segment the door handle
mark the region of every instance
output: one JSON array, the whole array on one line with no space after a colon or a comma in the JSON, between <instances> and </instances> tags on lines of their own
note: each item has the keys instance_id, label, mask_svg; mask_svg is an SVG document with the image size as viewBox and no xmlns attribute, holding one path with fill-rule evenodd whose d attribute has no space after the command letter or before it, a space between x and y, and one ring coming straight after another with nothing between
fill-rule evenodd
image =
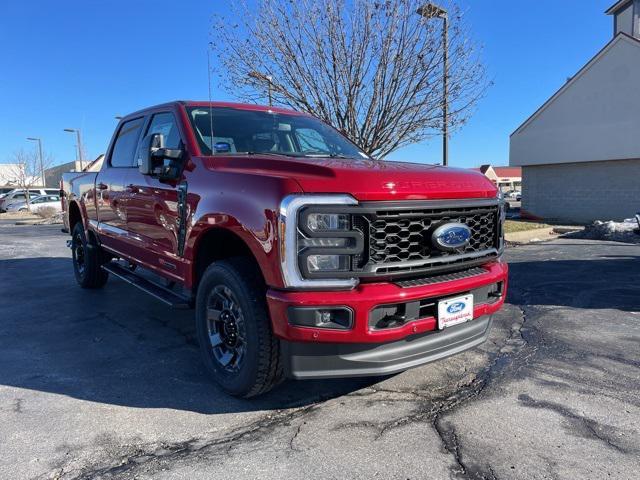
<instances>
[{"instance_id":1,"label":"door handle","mask_svg":"<svg viewBox=\"0 0 640 480\"><path fill-rule=\"evenodd\" d=\"M96 187L99 190L106 190L108 187L109 186L101 182L97 184Z\"/></svg>"},{"instance_id":2,"label":"door handle","mask_svg":"<svg viewBox=\"0 0 640 480\"><path fill-rule=\"evenodd\" d=\"M125 192L128 193L138 193L139 191L138 187L132 184L130 184L125 187Z\"/></svg>"}]
</instances>

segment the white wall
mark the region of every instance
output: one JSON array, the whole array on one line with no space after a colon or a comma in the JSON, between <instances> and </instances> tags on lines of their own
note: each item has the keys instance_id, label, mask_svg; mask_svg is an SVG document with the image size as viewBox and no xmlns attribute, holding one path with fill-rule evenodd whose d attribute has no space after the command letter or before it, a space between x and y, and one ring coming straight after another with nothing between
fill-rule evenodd
<instances>
[{"instance_id":1,"label":"white wall","mask_svg":"<svg viewBox=\"0 0 640 480\"><path fill-rule=\"evenodd\" d=\"M640 158L640 42L621 35L615 38L596 61L563 88L558 94L511 136L510 149L510 164L516 166L550 164L621 159Z\"/></svg>"}]
</instances>

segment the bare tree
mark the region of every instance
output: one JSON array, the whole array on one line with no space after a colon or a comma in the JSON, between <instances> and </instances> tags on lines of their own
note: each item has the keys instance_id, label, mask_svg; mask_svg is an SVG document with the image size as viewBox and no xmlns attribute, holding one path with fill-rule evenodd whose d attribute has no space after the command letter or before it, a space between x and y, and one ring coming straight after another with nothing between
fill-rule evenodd
<instances>
[{"instance_id":1,"label":"bare tree","mask_svg":"<svg viewBox=\"0 0 640 480\"><path fill-rule=\"evenodd\" d=\"M211 47L219 58L214 70L225 89L243 101L260 102L273 98L275 103L313 114L341 131L369 155L382 158L400 147L425 140L443 131L443 82L444 58L442 35L443 24L439 19L418 15L416 10L426 2L415 0L259 0L252 7L244 0L237 0L228 15L214 17ZM451 131L464 124L473 112L473 108L488 86L478 50L471 40L460 9L452 0L447 5L449 23L448 124Z\"/></svg>"},{"instance_id":2,"label":"bare tree","mask_svg":"<svg viewBox=\"0 0 640 480\"><path fill-rule=\"evenodd\" d=\"M12 182L16 187L25 191L26 197L27 209L31 211L29 189L38 186L44 186L45 179L42 176L42 172L52 164L52 158L48 153L43 153L42 164L38 155L34 152L28 152L23 149L19 149L12 154L11 165L9 173L13 180Z\"/></svg>"}]
</instances>

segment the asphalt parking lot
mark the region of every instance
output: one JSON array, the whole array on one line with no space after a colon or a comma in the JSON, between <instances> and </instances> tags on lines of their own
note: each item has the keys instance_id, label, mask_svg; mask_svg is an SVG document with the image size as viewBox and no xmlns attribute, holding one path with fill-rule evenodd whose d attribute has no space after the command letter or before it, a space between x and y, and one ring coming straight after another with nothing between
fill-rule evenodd
<instances>
[{"instance_id":1,"label":"asphalt parking lot","mask_svg":"<svg viewBox=\"0 0 640 480\"><path fill-rule=\"evenodd\" d=\"M152 478L157 479L268 479L272 478L349 479L567 479L638 478L640 451L640 246L619 243L564 239L507 250L511 268L509 303L496 317L490 341L475 350L389 378L288 383L266 396L249 402L229 398L208 381L198 358L190 312L174 312L113 278L102 291L83 291L75 285L65 237L56 226L15 226L0 221L0 479Z\"/></svg>"}]
</instances>

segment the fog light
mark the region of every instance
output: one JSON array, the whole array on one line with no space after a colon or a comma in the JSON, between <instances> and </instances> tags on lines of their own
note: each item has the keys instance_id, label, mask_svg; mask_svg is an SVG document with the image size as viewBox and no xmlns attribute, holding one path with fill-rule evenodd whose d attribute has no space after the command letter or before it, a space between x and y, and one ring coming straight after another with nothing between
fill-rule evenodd
<instances>
[{"instance_id":1,"label":"fog light","mask_svg":"<svg viewBox=\"0 0 640 480\"><path fill-rule=\"evenodd\" d=\"M346 330L352 328L353 318L353 313L351 309L347 307L288 307L288 319L290 324L300 326L317 328L336 329Z\"/></svg>"},{"instance_id":2,"label":"fog light","mask_svg":"<svg viewBox=\"0 0 640 480\"><path fill-rule=\"evenodd\" d=\"M349 255L309 255L307 258L307 267L310 272L319 272L326 271L330 272L335 271L349 271Z\"/></svg>"}]
</instances>

